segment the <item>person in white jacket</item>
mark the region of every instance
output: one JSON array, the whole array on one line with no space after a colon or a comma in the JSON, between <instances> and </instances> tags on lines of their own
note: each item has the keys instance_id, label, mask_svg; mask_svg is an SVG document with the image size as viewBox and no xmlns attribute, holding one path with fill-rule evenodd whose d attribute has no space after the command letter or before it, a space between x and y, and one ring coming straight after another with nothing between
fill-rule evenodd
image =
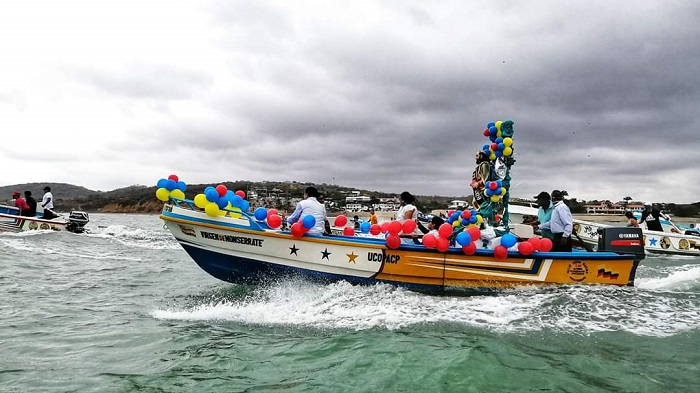
<instances>
[{"instance_id":1,"label":"person in white jacket","mask_svg":"<svg viewBox=\"0 0 700 393\"><path fill-rule=\"evenodd\" d=\"M310 186L305 189L304 195L304 199L297 204L295 210L287 219L288 224L294 224L307 215L312 215L315 219L315 225L307 231L310 234L315 234L319 235L323 233L325 229L326 213L325 205L318 201L319 193L315 187Z\"/></svg>"}]
</instances>

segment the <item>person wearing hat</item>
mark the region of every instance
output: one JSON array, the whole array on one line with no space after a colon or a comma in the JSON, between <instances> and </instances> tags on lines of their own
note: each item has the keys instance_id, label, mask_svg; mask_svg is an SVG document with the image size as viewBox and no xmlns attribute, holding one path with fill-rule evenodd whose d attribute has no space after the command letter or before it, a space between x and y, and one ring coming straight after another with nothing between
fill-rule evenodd
<instances>
[{"instance_id":1,"label":"person wearing hat","mask_svg":"<svg viewBox=\"0 0 700 393\"><path fill-rule=\"evenodd\" d=\"M27 216L29 211L29 207L26 202L21 196L22 195L18 192L13 192L12 197L14 200L14 206L18 208L19 210L19 215L26 216Z\"/></svg>"},{"instance_id":2,"label":"person wearing hat","mask_svg":"<svg viewBox=\"0 0 700 393\"><path fill-rule=\"evenodd\" d=\"M638 223L639 224L646 222L646 229L654 231L663 231L660 220L661 214L660 209L654 208L652 202L645 202L645 209L642 213L641 218Z\"/></svg>"},{"instance_id":3,"label":"person wearing hat","mask_svg":"<svg viewBox=\"0 0 700 393\"><path fill-rule=\"evenodd\" d=\"M53 196L51 192L51 187L47 186L43 188L44 193L45 192L43 196L41 205L44 209L44 213L43 218L46 219L51 219L57 216L53 212L54 207L53 200Z\"/></svg>"},{"instance_id":4,"label":"person wearing hat","mask_svg":"<svg viewBox=\"0 0 700 393\"><path fill-rule=\"evenodd\" d=\"M541 235L543 237L549 238L551 241L554 237L550 229L549 230L549 225L554 207L551 202L551 198L549 193L542 191L538 195L534 197L539 208L538 210L537 219L536 225L537 225Z\"/></svg>"},{"instance_id":5,"label":"person wearing hat","mask_svg":"<svg viewBox=\"0 0 700 393\"><path fill-rule=\"evenodd\" d=\"M554 207L550 222L546 225L548 229L550 229L554 237L552 251L567 252L572 252L572 241L571 237L573 229L573 219L569 208L564 201L564 196L569 194L564 191L555 190L551 192L551 197Z\"/></svg>"}]
</instances>

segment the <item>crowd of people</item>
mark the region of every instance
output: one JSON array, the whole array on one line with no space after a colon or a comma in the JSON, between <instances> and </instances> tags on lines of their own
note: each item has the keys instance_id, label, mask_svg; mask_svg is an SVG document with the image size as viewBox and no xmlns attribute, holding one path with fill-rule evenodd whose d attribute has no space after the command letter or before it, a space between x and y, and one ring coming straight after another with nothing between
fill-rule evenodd
<instances>
[{"instance_id":1,"label":"crowd of people","mask_svg":"<svg viewBox=\"0 0 700 393\"><path fill-rule=\"evenodd\" d=\"M19 191L12 192L12 198L9 203L12 206L19 208L19 215L27 217L33 217L37 215L37 209L38 203L32 196L32 191L26 190L23 198ZM50 219L57 217L57 215L54 211L54 200L53 195L49 186L43 188L44 193L42 197L41 204L43 211L41 218Z\"/></svg>"}]
</instances>

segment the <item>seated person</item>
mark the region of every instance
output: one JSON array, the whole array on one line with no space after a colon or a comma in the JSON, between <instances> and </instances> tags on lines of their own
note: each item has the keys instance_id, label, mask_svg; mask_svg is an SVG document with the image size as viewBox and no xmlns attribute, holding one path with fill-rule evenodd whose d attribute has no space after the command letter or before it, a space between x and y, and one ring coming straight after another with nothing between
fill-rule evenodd
<instances>
[{"instance_id":1,"label":"seated person","mask_svg":"<svg viewBox=\"0 0 700 393\"><path fill-rule=\"evenodd\" d=\"M639 227L639 225L637 219L636 219L631 211L627 211L625 214L626 219L627 217L628 222L626 226L629 227Z\"/></svg>"}]
</instances>

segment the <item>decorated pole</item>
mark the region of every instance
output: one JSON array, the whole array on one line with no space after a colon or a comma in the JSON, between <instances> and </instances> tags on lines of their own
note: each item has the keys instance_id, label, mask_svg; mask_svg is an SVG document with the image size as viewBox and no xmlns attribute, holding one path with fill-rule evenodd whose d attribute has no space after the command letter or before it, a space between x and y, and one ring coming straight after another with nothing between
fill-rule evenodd
<instances>
[{"instance_id":1,"label":"decorated pole","mask_svg":"<svg viewBox=\"0 0 700 393\"><path fill-rule=\"evenodd\" d=\"M482 151L488 158L488 162L479 163L475 173L483 177L482 182L475 182L479 186L483 182L483 191L484 199L478 208L481 215L491 226L503 225L507 231L509 220L508 207L510 184L510 170L515 161L513 157L514 150L513 141L513 120L497 121L488 123L487 127L482 134L489 139L491 143L483 145Z\"/></svg>"}]
</instances>

